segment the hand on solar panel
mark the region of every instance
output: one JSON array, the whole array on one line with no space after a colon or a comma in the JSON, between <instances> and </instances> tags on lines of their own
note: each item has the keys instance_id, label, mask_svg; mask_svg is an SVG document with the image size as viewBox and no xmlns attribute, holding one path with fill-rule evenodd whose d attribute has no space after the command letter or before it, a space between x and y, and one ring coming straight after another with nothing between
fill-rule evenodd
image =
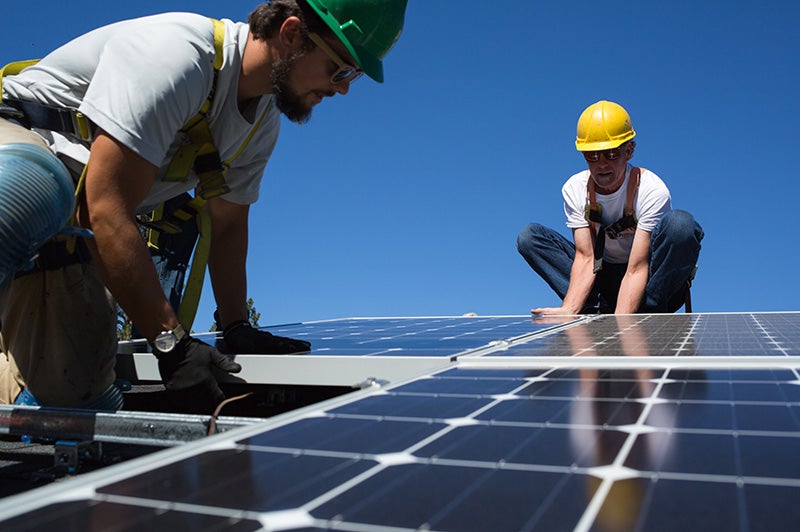
<instances>
[{"instance_id":1,"label":"hand on solar panel","mask_svg":"<svg viewBox=\"0 0 800 532\"><path fill-rule=\"evenodd\" d=\"M225 397L212 373L213 366L231 374L241 371L240 365L211 346L187 335L168 353L153 350L158 359L159 370L167 390L173 393L172 402L184 412L191 413L210 413Z\"/></svg>"},{"instance_id":2,"label":"hand on solar panel","mask_svg":"<svg viewBox=\"0 0 800 532\"><path fill-rule=\"evenodd\" d=\"M546 316L564 316L577 314L563 307L538 307L540 308L535 308L530 311L535 317Z\"/></svg>"},{"instance_id":3,"label":"hand on solar panel","mask_svg":"<svg viewBox=\"0 0 800 532\"><path fill-rule=\"evenodd\" d=\"M311 351L311 344L306 341L273 335L268 332L253 328L247 320L240 320L228 325L223 332L223 337L227 350L239 354L292 354Z\"/></svg>"}]
</instances>

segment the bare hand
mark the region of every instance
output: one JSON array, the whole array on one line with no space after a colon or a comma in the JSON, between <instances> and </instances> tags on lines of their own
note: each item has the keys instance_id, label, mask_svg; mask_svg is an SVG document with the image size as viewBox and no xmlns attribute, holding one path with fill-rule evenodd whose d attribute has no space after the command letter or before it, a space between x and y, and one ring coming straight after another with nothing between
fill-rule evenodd
<instances>
[{"instance_id":1,"label":"bare hand","mask_svg":"<svg viewBox=\"0 0 800 532\"><path fill-rule=\"evenodd\" d=\"M532 311L530 312L536 316L557 315L571 315L575 313L563 307L541 307L530 310Z\"/></svg>"}]
</instances>

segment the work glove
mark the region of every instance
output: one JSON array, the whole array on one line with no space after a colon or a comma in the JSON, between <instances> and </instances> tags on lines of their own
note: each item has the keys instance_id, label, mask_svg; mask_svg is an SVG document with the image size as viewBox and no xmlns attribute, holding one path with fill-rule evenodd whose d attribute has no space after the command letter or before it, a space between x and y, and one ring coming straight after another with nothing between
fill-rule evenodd
<instances>
[{"instance_id":1,"label":"work glove","mask_svg":"<svg viewBox=\"0 0 800 532\"><path fill-rule=\"evenodd\" d=\"M223 337L227 348L232 352L242 354L289 354L310 351L312 345L308 342L274 335L268 332L253 328L247 319L230 323L223 331Z\"/></svg>"},{"instance_id":2,"label":"work glove","mask_svg":"<svg viewBox=\"0 0 800 532\"><path fill-rule=\"evenodd\" d=\"M212 367L216 367L226 372L237 373L242 369L240 365L211 346L187 335L178 342L172 351L166 353L155 349L153 351L158 360L159 371L167 390L172 393L172 401L180 412L210 414L225 398L212 372Z\"/></svg>"}]
</instances>

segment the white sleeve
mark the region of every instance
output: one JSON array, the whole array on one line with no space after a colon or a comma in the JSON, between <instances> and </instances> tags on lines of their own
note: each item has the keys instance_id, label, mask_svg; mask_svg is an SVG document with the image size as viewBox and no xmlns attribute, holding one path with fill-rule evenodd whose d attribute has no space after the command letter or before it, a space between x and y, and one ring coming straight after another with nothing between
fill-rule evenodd
<instances>
[{"instance_id":1,"label":"white sleeve","mask_svg":"<svg viewBox=\"0 0 800 532\"><path fill-rule=\"evenodd\" d=\"M585 219L584 212L586 201L588 177L588 170L574 175L569 178L562 188L562 194L564 201L564 210L566 218L566 226L572 229L589 226L589 222Z\"/></svg>"},{"instance_id":2,"label":"white sleeve","mask_svg":"<svg viewBox=\"0 0 800 532\"><path fill-rule=\"evenodd\" d=\"M652 232L663 215L671 210L671 198L669 190L661 179L655 174L647 170L643 169L637 199L636 210L638 221L637 228L647 231Z\"/></svg>"}]
</instances>

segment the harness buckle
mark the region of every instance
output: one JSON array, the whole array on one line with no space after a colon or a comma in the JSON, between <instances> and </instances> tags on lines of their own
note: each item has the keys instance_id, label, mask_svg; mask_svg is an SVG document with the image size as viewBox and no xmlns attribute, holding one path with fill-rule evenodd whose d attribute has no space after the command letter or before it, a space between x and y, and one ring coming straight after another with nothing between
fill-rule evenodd
<instances>
[{"instance_id":1,"label":"harness buckle","mask_svg":"<svg viewBox=\"0 0 800 532\"><path fill-rule=\"evenodd\" d=\"M614 223L606 227L605 228L605 232L608 237L612 239L618 239L626 230L637 227L638 220L637 220L634 214L627 214Z\"/></svg>"},{"instance_id":2,"label":"harness buckle","mask_svg":"<svg viewBox=\"0 0 800 532\"><path fill-rule=\"evenodd\" d=\"M91 142L94 140L94 132L91 121L82 113L76 110L70 112L73 129L74 134L78 136L81 140Z\"/></svg>"},{"instance_id":3,"label":"harness buckle","mask_svg":"<svg viewBox=\"0 0 800 532\"><path fill-rule=\"evenodd\" d=\"M595 203L587 202L584 208L584 217L587 221L597 223L602 223L602 207L599 203Z\"/></svg>"}]
</instances>

